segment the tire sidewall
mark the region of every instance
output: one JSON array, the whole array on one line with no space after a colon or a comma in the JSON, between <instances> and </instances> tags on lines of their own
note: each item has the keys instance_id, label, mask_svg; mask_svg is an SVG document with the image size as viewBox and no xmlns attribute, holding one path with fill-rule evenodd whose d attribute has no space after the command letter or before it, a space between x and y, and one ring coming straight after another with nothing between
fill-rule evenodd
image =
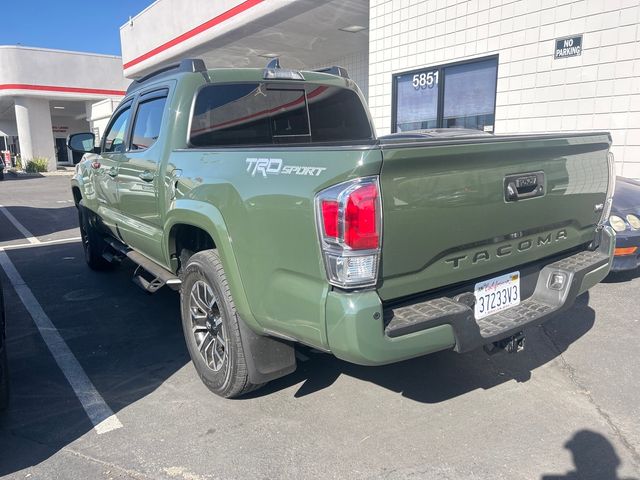
<instances>
[{"instance_id":1,"label":"tire sidewall","mask_svg":"<svg viewBox=\"0 0 640 480\"><path fill-rule=\"evenodd\" d=\"M78 211L82 242L83 249L86 263L92 269L98 271L110 270L115 266L101 256L105 250L105 242L101 237L95 223L95 215L93 212L82 205L78 205Z\"/></svg>"},{"instance_id":2,"label":"tire sidewall","mask_svg":"<svg viewBox=\"0 0 640 480\"><path fill-rule=\"evenodd\" d=\"M198 373L205 384L216 393L222 396L226 396L237 370L237 359L236 340L233 336L237 333L232 327L230 319L235 315L235 310L229 303L220 286L220 280L215 273L213 266L209 265L195 255L189 261L183 273L183 280L180 292L182 326L186 344L191 358ZM193 285L199 280L206 282L213 291L218 303L226 336L227 360L228 364L219 371L215 372L207 366L198 349L191 328L191 320L189 308L189 298Z\"/></svg>"},{"instance_id":3,"label":"tire sidewall","mask_svg":"<svg viewBox=\"0 0 640 480\"><path fill-rule=\"evenodd\" d=\"M84 207L79 206L78 210L79 220L81 233L82 245L86 263L91 265L91 246L90 225L88 219L88 215Z\"/></svg>"}]
</instances>

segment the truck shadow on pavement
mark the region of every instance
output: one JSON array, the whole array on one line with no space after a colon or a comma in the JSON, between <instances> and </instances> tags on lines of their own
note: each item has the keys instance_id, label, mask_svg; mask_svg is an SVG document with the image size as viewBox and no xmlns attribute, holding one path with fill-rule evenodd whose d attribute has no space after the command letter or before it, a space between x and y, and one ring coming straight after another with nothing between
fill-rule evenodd
<instances>
[{"instance_id":1,"label":"truck shadow on pavement","mask_svg":"<svg viewBox=\"0 0 640 480\"><path fill-rule=\"evenodd\" d=\"M637 269L619 272L611 272L603 281L603 283L622 283L631 281L640 276L640 268L635 268Z\"/></svg>"},{"instance_id":2,"label":"truck shadow on pavement","mask_svg":"<svg viewBox=\"0 0 640 480\"><path fill-rule=\"evenodd\" d=\"M595 320L595 311L588 306L589 296L588 292L577 299L576 303L570 310L546 323L544 327L536 327L526 330L526 349L518 354L504 354L488 355L481 349L464 354L458 354L452 351L441 352L386 366L374 367L360 366L341 361L332 356L302 348L301 352L309 361L298 361L298 369L292 374L271 383L245 398L267 395L303 382L294 396L301 397L329 387L343 374L387 388L415 401L432 404L442 402L477 389L489 389L508 381L527 382L533 370L553 360L592 328Z\"/></svg>"},{"instance_id":3,"label":"truck shadow on pavement","mask_svg":"<svg viewBox=\"0 0 640 480\"><path fill-rule=\"evenodd\" d=\"M125 265L111 272L99 273L89 271L84 263L82 246L77 242L6 251L12 262L81 365L95 387L116 415L159 389L169 389L155 395L196 395L201 386L195 372L190 372L188 381L175 374L190 362L182 334L177 293L165 288L150 297L131 284L132 265ZM329 387L342 375L348 375L399 393L412 400L427 403L442 402L477 389L489 389L511 380L526 382L536 368L551 361L592 327L595 316L585 293L571 310L542 328L532 328L528 333L528 348L520 354L487 356L482 350L461 355L451 352L444 352L382 367L363 367L350 364L307 348L299 349L306 361L299 361L297 371L268 385L240 401L249 403L257 397L263 397L301 383L294 396L301 397ZM62 450L71 454L79 447L72 445L81 437L91 438L93 427L69 384L56 364L29 314L0 269L0 274L7 298L8 328L7 342L12 393L10 408L0 415L0 477L37 465ZM124 413L123 424L145 422L143 418Z\"/></svg>"},{"instance_id":4,"label":"truck shadow on pavement","mask_svg":"<svg viewBox=\"0 0 640 480\"><path fill-rule=\"evenodd\" d=\"M66 206L47 208L39 208L20 206L5 206L6 210L17 219L35 237L43 237L78 228L78 216L76 207L72 204L67 204L70 206ZM11 224L7 217L0 211L0 243L17 240L21 240L21 243L26 243L25 236Z\"/></svg>"}]
</instances>

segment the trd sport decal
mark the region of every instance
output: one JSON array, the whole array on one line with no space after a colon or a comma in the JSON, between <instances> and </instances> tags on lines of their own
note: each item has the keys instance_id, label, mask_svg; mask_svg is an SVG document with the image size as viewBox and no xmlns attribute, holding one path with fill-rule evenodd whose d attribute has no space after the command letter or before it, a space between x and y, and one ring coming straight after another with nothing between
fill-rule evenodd
<instances>
[{"instance_id":1,"label":"trd sport decal","mask_svg":"<svg viewBox=\"0 0 640 480\"><path fill-rule=\"evenodd\" d=\"M319 176L327 168L321 167L298 166L284 165L283 159L273 158L247 158L247 172L254 176L257 174L261 175L265 178L269 175L294 175Z\"/></svg>"}]
</instances>

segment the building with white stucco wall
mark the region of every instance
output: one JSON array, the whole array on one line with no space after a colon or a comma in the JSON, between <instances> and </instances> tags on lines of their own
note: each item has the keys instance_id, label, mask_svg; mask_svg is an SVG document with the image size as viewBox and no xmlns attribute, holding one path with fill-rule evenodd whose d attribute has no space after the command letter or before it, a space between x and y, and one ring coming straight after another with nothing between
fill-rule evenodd
<instances>
[{"instance_id":1,"label":"building with white stucco wall","mask_svg":"<svg viewBox=\"0 0 640 480\"><path fill-rule=\"evenodd\" d=\"M122 74L122 62L120 57L87 53L14 46L0 46L0 145L0 151L9 152L13 159L19 153L23 164L34 158L47 158L49 170L55 170L57 164L72 164L74 160L65 143L68 134L80 131L88 131L91 105L97 101L106 100L120 101L129 82Z\"/></svg>"},{"instance_id":2,"label":"building with white stucco wall","mask_svg":"<svg viewBox=\"0 0 640 480\"><path fill-rule=\"evenodd\" d=\"M280 56L283 66L303 69L335 64L345 67L367 97L379 135L406 129L451 126L467 126L500 134L586 130L610 130L618 173L640 179L640 2L636 0L285 0L227 0L213 3L202 0L158 0L120 28L125 76L135 78L183 57L202 57L209 66L263 66L272 55Z\"/></svg>"},{"instance_id":3,"label":"building with white stucco wall","mask_svg":"<svg viewBox=\"0 0 640 480\"><path fill-rule=\"evenodd\" d=\"M444 94L441 99L441 126L447 126L447 110L473 106L473 101L467 101L469 91L476 91L482 99L468 113L494 112L492 124L494 133L518 133L587 130L611 131L618 173L640 179L640 2L636 0L603 1L599 0L577 0L459 1L447 0L393 1L371 0L369 32L369 101L379 132L386 133L398 128L393 119L403 114L394 95L400 73L439 71L445 74L440 86ZM576 43L582 44L567 56L556 57L556 41L572 40ZM495 57L496 75L495 85L482 71L482 61ZM447 92L447 68L452 77L453 95ZM454 76L465 77L456 83ZM462 98L466 105L456 105ZM491 94L495 94L495 105L491 100Z\"/></svg>"}]
</instances>

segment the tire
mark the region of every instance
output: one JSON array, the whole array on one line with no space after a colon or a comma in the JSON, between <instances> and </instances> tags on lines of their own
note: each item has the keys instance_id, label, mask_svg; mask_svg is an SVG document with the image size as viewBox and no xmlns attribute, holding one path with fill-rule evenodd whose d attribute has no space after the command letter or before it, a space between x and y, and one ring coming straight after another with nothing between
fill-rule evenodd
<instances>
[{"instance_id":1,"label":"tire","mask_svg":"<svg viewBox=\"0 0 640 480\"><path fill-rule=\"evenodd\" d=\"M79 223L85 259L88 266L92 269L98 271L108 270L113 268L113 264L104 259L102 255L107 246L102 237L97 229L93 220L93 213L82 205L78 205Z\"/></svg>"},{"instance_id":2,"label":"tire","mask_svg":"<svg viewBox=\"0 0 640 480\"><path fill-rule=\"evenodd\" d=\"M220 259L216 250L205 250L191 256L183 270L183 280L180 292L182 325L187 347L195 368L204 384L214 393L225 398L235 398L263 386L253 384L249 382L247 365L245 359L248 352L244 351L241 340L237 313Z\"/></svg>"},{"instance_id":3,"label":"tire","mask_svg":"<svg viewBox=\"0 0 640 480\"><path fill-rule=\"evenodd\" d=\"M4 170L2 169L0 169L0 181L4 180Z\"/></svg>"},{"instance_id":4,"label":"tire","mask_svg":"<svg viewBox=\"0 0 640 480\"><path fill-rule=\"evenodd\" d=\"M6 344L0 353L0 411L1 411L7 408L9 400L9 388L8 365L7 357Z\"/></svg>"}]
</instances>

